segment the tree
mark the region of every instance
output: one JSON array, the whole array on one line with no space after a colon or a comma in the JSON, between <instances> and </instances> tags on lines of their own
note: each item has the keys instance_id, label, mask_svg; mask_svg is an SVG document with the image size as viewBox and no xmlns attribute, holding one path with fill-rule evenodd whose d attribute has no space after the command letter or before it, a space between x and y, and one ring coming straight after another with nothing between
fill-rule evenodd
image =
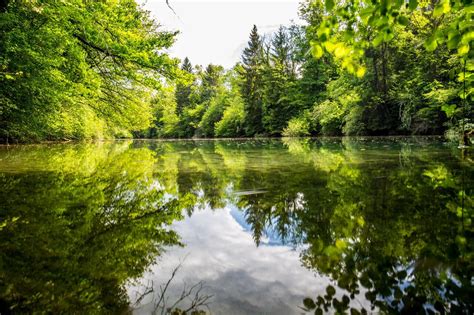
<instances>
[{"instance_id":1,"label":"tree","mask_svg":"<svg viewBox=\"0 0 474 315\"><path fill-rule=\"evenodd\" d=\"M316 58L322 57L324 50L333 56L340 64L342 68L359 77L363 77L366 72L366 58L369 54L373 67L373 82L378 92L376 103L382 103L373 112L393 114L396 110L389 106L388 95L389 85L387 81L390 74L388 70L388 58L390 44L404 28L423 24L428 33L421 32L416 34L428 53L446 49L451 50L450 57L458 62L452 62L459 83L457 87L458 100L454 103L442 104L441 109L450 120L457 119L457 124L463 135L464 142L466 142L466 128L472 128L470 121L472 114L471 106L474 96L472 87L474 80L472 74L473 69L471 60L474 55L473 49L472 4L468 1L459 0L453 1L444 0L424 1L358 1L338 2L330 0L324 1L325 13L319 25L314 25L313 33L314 39L312 43L313 53ZM439 72L437 65L443 65L442 60L437 60L437 64L432 67L428 73ZM388 125L384 122L380 125ZM393 125L388 128L393 129Z\"/></svg>"},{"instance_id":2,"label":"tree","mask_svg":"<svg viewBox=\"0 0 474 315\"><path fill-rule=\"evenodd\" d=\"M176 61L170 58L163 50L173 44L176 32L161 31L148 12L144 10L133 0L124 0L112 2L75 0L65 2L12 0L3 5L0 17L0 97L0 139L33 140L75 138L109 137L119 133L145 129L150 125L152 118L150 100L152 92L159 90L164 80L174 78L176 71Z\"/></svg>"},{"instance_id":3,"label":"tree","mask_svg":"<svg viewBox=\"0 0 474 315\"><path fill-rule=\"evenodd\" d=\"M280 26L278 30L273 36L270 41L269 48L269 57L266 63L263 71L264 91L262 99L263 115L263 124L267 133L274 135L280 135L290 119L298 113L301 108L299 98L299 93L296 83L296 69L295 46L293 35L287 27Z\"/></svg>"},{"instance_id":4,"label":"tree","mask_svg":"<svg viewBox=\"0 0 474 315\"><path fill-rule=\"evenodd\" d=\"M218 88L222 85L223 74L224 70L222 66L218 65L209 64L206 68L202 75L202 81L200 93L200 99L201 103L207 102L217 95Z\"/></svg>"},{"instance_id":5,"label":"tree","mask_svg":"<svg viewBox=\"0 0 474 315\"><path fill-rule=\"evenodd\" d=\"M251 32L247 47L244 50L242 56L242 79L241 93L244 101L247 118L245 122L245 131L247 136L252 136L263 132L262 115L262 91L263 87L262 70L262 44L256 25L254 25Z\"/></svg>"},{"instance_id":6,"label":"tree","mask_svg":"<svg viewBox=\"0 0 474 315\"><path fill-rule=\"evenodd\" d=\"M183 110L191 105L191 96L192 90L194 83L193 68L187 56L185 58L180 69L186 73L184 74L189 74L187 79L192 82L178 82L176 86L176 90L175 95L177 105L176 108L176 113L179 117L182 114Z\"/></svg>"}]
</instances>

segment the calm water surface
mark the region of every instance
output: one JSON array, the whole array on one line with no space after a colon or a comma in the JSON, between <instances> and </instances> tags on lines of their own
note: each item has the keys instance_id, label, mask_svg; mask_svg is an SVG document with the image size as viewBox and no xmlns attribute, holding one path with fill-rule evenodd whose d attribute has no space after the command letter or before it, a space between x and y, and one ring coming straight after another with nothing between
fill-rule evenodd
<instances>
[{"instance_id":1,"label":"calm water surface","mask_svg":"<svg viewBox=\"0 0 474 315\"><path fill-rule=\"evenodd\" d=\"M232 141L126 141L80 144L61 144L0 147L0 313L166 314L169 310L175 314L204 312L215 314L242 314L361 313L449 313L470 314L474 313L474 255L473 228L474 152L463 152L437 138L376 138L342 139L335 138Z\"/></svg>"}]
</instances>

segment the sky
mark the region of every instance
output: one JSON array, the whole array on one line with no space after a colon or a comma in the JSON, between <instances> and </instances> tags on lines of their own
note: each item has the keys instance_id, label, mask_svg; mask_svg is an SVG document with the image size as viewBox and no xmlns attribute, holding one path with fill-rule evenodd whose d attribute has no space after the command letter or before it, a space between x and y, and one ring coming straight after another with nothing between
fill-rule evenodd
<instances>
[{"instance_id":1,"label":"sky","mask_svg":"<svg viewBox=\"0 0 474 315\"><path fill-rule=\"evenodd\" d=\"M273 32L281 25L288 25L293 21L298 24L303 24L298 17L298 7L299 0L212 0L208 1L192 0L168 0L176 14L167 6L165 0L143 0L139 1L166 30L176 30L180 31L175 44L169 51L170 55L182 59L187 56L193 65L199 64L204 66L210 63L222 65L227 68L232 67L240 58L241 53L247 43L252 26L256 24L260 34L265 34Z\"/></svg>"}]
</instances>

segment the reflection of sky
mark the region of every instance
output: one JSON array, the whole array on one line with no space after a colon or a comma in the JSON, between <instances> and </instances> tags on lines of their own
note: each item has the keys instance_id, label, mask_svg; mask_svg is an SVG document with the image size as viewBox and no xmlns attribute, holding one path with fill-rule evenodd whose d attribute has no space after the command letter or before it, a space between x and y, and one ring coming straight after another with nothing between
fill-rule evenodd
<instances>
[{"instance_id":1,"label":"reflection of sky","mask_svg":"<svg viewBox=\"0 0 474 315\"><path fill-rule=\"evenodd\" d=\"M229 204L227 209L230 209L229 213L234 219L246 232L251 233L251 225L246 222L244 212L238 209L235 205ZM261 240L260 246L271 245L284 245L280 237L277 232L272 229L267 227L264 232L264 234Z\"/></svg>"},{"instance_id":2,"label":"reflection of sky","mask_svg":"<svg viewBox=\"0 0 474 315\"><path fill-rule=\"evenodd\" d=\"M167 251L142 279L143 283L153 280L156 293L160 285L166 282L174 268L184 259L183 265L169 290L170 301L181 292L184 283L191 285L204 280L206 288L205 294L213 295L210 307L213 314L298 314L302 311L297 307L302 305L302 299L307 296L315 296L316 292L323 292L328 282L326 278L317 277L310 271L301 266L298 252L286 246L278 245L256 247L244 220L237 209L226 208L222 210L207 210L196 213L190 218L174 225L186 246L182 248L173 248ZM136 314L149 314L152 305L148 304L137 310ZM141 303L146 304L151 300L144 299ZM131 293L132 301L135 294Z\"/></svg>"}]
</instances>

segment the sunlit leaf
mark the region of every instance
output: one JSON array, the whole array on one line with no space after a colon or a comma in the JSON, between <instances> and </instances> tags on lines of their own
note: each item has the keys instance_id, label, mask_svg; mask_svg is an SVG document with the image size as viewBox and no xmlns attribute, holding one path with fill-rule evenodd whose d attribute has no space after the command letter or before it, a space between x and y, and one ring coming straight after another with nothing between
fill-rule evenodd
<instances>
[{"instance_id":1,"label":"sunlit leaf","mask_svg":"<svg viewBox=\"0 0 474 315\"><path fill-rule=\"evenodd\" d=\"M448 118L451 118L454 114L456 109L456 105L443 105L441 108L446 114Z\"/></svg>"},{"instance_id":2,"label":"sunlit leaf","mask_svg":"<svg viewBox=\"0 0 474 315\"><path fill-rule=\"evenodd\" d=\"M335 244L338 249L343 249L347 247L347 243L343 240L341 239L337 239L339 240L336 240Z\"/></svg>"},{"instance_id":3,"label":"sunlit leaf","mask_svg":"<svg viewBox=\"0 0 474 315\"><path fill-rule=\"evenodd\" d=\"M312 54L316 59L320 59L323 55L323 51L322 47L318 44L312 43Z\"/></svg>"},{"instance_id":4,"label":"sunlit leaf","mask_svg":"<svg viewBox=\"0 0 474 315\"><path fill-rule=\"evenodd\" d=\"M433 51L437 48L438 44L435 38L434 37L430 37L425 41L424 45L427 51Z\"/></svg>"},{"instance_id":5,"label":"sunlit leaf","mask_svg":"<svg viewBox=\"0 0 474 315\"><path fill-rule=\"evenodd\" d=\"M448 13L450 10L451 9L449 0L441 0L435 7L433 12L433 16L436 17L440 16L440 15Z\"/></svg>"},{"instance_id":6,"label":"sunlit leaf","mask_svg":"<svg viewBox=\"0 0 474 315\"><path fill-rule=\"evenodd\" d=\"M365 75L366 71L366 68L362 66L358 67L358 68L356 72L356 76L360 78L361 78Z\"/></svg>"},{"instance_id":7,"label":"sunlit leaf","mask_svg":"<svg viewBox=\"0 0 474 315\"><path fill-rule=\"evenodd\" d=\"M462 44L462 45L458 47L458 53L461 57L462 56L466 55L469 51L470 47L469 48L469 44Z\"/></svg>"}]
</instances>

